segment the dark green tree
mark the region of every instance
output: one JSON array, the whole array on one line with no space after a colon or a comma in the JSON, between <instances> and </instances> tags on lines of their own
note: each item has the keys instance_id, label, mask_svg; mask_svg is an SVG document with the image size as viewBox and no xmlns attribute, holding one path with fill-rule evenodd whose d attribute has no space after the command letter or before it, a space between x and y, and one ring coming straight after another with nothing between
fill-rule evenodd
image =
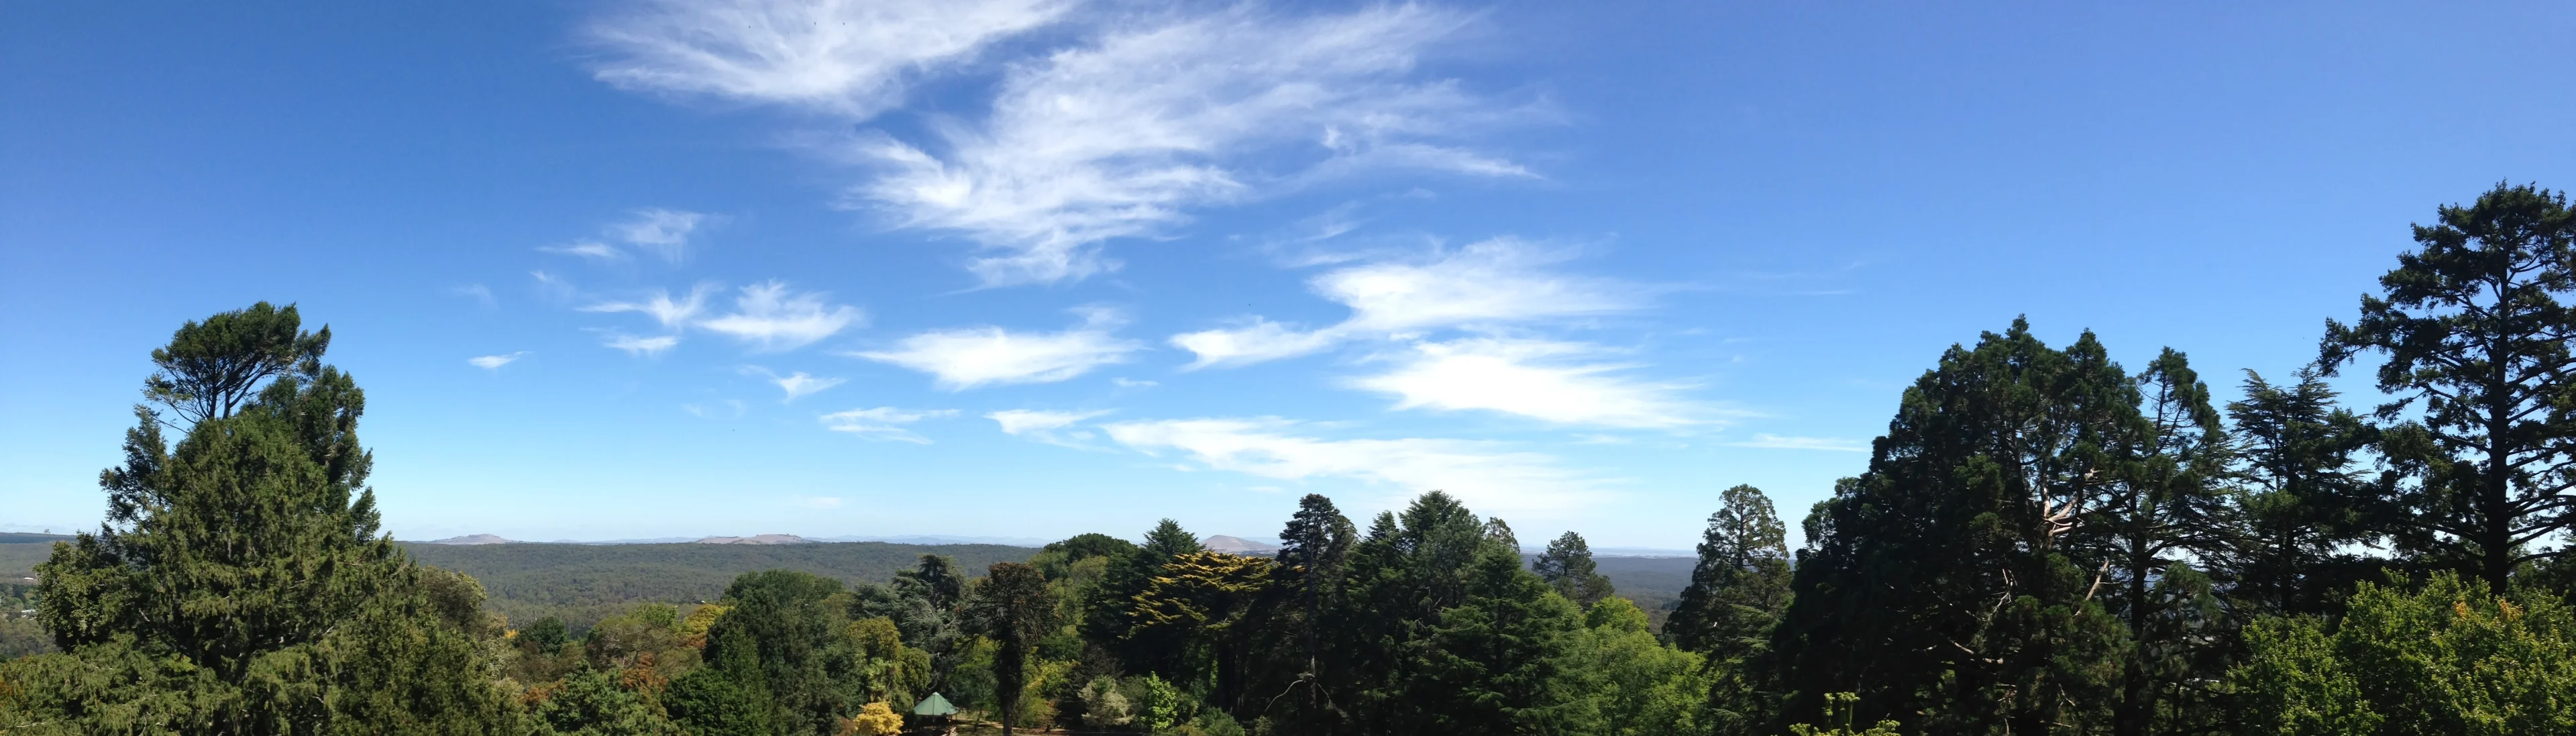
<instances>
[{"instance_id":1,"label":"dark green tree","mask_svg":"<svg viewBox=\"0 0 2576 736\"><path fill-rule=\"evenodd\" d=\"M847 620L839 594L844 586L836 580L793 570L768 570L741 575L725 592L731 607L709 630L704 655L706 666L721 671L728 681L772 709L766 720L786 734L832 734L841 716L856 710L866 677L854 645L839 634Z\"/></svg>"},{"instance_id":2,"label":"dark green tree","mask_svg":"<svg viewBox=\"0 0 2576 736\"><path fill-rule=\"evenodd\" d=\"M2081 501L2068 538L2080 556L2102 560L2084 597L2103 600L2132 634L2171 629L2171 638L2136 638L2123 657L2121 697L2113 710L2113 733L2123 736L2194 729L2208 723L2171 723L2215 718L2217 691L2201 684L2213 682L2225 667L2217 658L2232 635L2214 628L2224 623L2204 615L2209 589L2204 575L2189 563L2221 556L2233 546L2237 521L2229 503L2233 448L2209 393L2183 353L2167 348L2135 380L2143 401L2134 413L2110 412L2109 422L2126 421L2127 427L2104 429L2116 463L2092 498Z\"/></svg>"},{"instance_id":3,"label":"dark green tree","mask_svg":"<svg viewBox=\"0 0 2576 736\"><path fill-rule=\"evenodd\" d=\"M7 676L30 687L23 705L40 722L92 734L144 729L219 734L302 733L507 733L519 729L518 713L494 683L485 637L496 634L478 614L456 615L480 606L480 589L409 562L379 530L372 490L365 485L372 458L355 435L365 398L350 376L320 362L329 332L302 333L297 310L262 304L183 325L152 358L160 370L147 380L136 426L126 434L124 464L101 473L109 507L101 529L56 546L41 572L39 616L65 652L11 663L71 677ZM185 433L174 447L164 440L164 427Z\"/></svg>"},{"instance_id":4,"label":"dark green tree","mask_svg":"<svg viewBox=\"0 0 2576 736\"><path fill-rule=\"evenodd\" d=\"M2049 349L2018 319L2006 334L1985 334L1974 349L1954 346L1906 392L1886 435L1876 442L1867 473L1844 483L1807 518L1807 540L1792 580L1795 596L1774 639L1789 697L1783 713L1817 713L1829 692L1857 692L1863 722L1892 717L1910 732L2038 734L2081 731L2105 725L2119 670L2122 627L2092 595L2097 566L2075 557L2066 535L2078 525L2081 504L2117 478L2116 457L2108 450L2138 422L2139 391L2089 332L2063 351Z\"/></svg>"},{"instance_id":5,"label":"dark green tree","mask_svg":"<svg viewBox=\"0 0 2576 736\"><path fill-rule=\"evenodd\" d=\"M1710 656L1716 662L1738 661L1768 647L1771 628L1788 605L1790 576L1784 524L1778 519L1773 503L1759 488L1740 484L1722 492L1720 510L1710 515L1692 574L1663 630L1664 638L1680 648Z\"/></svg>"},{"instance_id":6,"label":"dark green tree","mask_svg":"<svg viewBox=\"0 0 2576 736\"><path fill-rule=\"evenodd\" d=\"M2375 441L2378 433L2353 413L2336 405L2337 393L2323 381L2319 369L2300 368L2293 384L2275 385L2249 369L2242 387L2244 398L2226 405L2239 449L2239 477L2246 486L2237 502L2244 534L2228 558L2233 569L2235 594L2253 610L2289 614L2323 613L2330 594L2360 580L2367 563L2342 549L2377 536L2368 518L2374 491L2355 468L2356 456Z\"/></svg>"},{"instance_id":7,"label":"dark green tree","mask_svg":"<svg viewBox=\"0 0 2576 736\"><path fill-rule=\"evenodd\" d=\"M1187 641L1172 638L1173 632L1166 630L1138 632L1139 622L1133 612L1134 597L1144 591L1167 564L1180 555L1204 551L1202 545L1173 519L1162 519L1137 548L1107 570L1100 581L1085 593L1084 607L1088 612L1081 622L1083 638L1115 655L1129 673L1155 674L1172 681L1185 681Z\"/></svg>"},{"instance_id":8,"label":"dark green tree","mask_svg":"<svg viewBox=\"0 0 2576 736\"><path fill-rule=\"evenodd\" d=\"M972 630L999 645L993 664L997 698L1005 736L1012 733L1022 693L1026 687L1030 655L1037 641L1058 625L1055 592L1035 568L1022 563L1004 562L992 564L986 577L975 582L968 602L966 620Z\"/></svg>"},{"instance_id":9,"label":"dark green tree","mask_svg":"<svg viewBox=\"0 0 2576 736\"><path fill-rule=\"evenodd\" d=\"M1435 490L1418 498L1400 515L1382 514L1349 556L1347 605L1333 620L1341 657L1352 663L1349 680L1333 683L1331 702L1348 703L1350 731L1369 734L1549 733L1565 725L1578 696L1567 691L1561 665L1569 634L1581 626L1581 612L1524 567L1516 547L1449 495Z\"/></svg>"},{"instance_id":10,"label":"dark green tree","mask_svg":"<svg viewBox=\"0 0 2576 736\"><path fill-rule=\"evenodd\" d=\"M2397 420L2409 406L2421 406L2417 421L2391 431L2380 451L2405 472L2407 482L2393 488L2401 513L2396 538L2402 547L2500 586L2522 562L2564 555L2566 550L2546 546L2576 521L2576 472L2565 462L2576 436L2576 356L2569 347L2576 334L2576 315L2560 299L2576 286L2576 222L2563 195L2534 187L2499 184L2471 205L2439 207L2436 224L2413 227L2417 251L2400 254L2398 267L2381 277L2382 294L2363 296L2360 319L2350 325L2329 319L2319 362L2330 372L2369 351L2386 357L2377 374L2377 389L2399 398L2377 409L2382 420Z\"/></svg>"},{"instance_id":11,"label":"dark green tree","mask_svg":"<svg viewBox=\"0 0 2576 736\"><path fill-rule=\"evenodd\" d=\"M1317 493L1301 497L1299 508L1281 532L1282 547L1279 553L1281 585L1297 603L1297 616L1279 618L1282 638L1294 638L1296 655L1278 663L1298 669L1293 678L1282 687L1302 690L1302 706L1284 718L1307 734L1331 733L1340 722L1339 710L1326 700L1326 678L1346 678L1348 674L1339 657L1328 661L1320 639L1326 612L1341 610L1347 557L1358 536L1354 524L1339 512L1330 499Z\"/></svg>"},{"instance_id":12,"label":"dark green tree","mask_svg":"<svg viewBox=\"0 0 2576 736\"><path fill-rule=\"evenodd\" d=\"M1597 566L1586 541L1577 532L1567 531L1551 543L1532 563L1534 571L1559 594L1587 608L1614 593L1611 580L1597 572Z\"/></svg>"}]
</instances>

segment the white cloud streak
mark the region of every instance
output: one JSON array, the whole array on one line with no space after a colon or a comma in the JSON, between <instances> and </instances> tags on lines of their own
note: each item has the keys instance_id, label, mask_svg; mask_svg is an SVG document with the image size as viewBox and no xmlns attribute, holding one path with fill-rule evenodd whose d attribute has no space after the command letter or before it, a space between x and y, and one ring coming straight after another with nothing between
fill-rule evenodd
<instances>
[{"instance_id":1,"label":"white cloud streak","mask_svg":"<svg viewBox=\"0 0 2576 736\"><path fill-rule=\"evenodd\" d=\"M1197 355L1188 368L1241 366L1320 351L1352 339L1384 339L1426 330L1455 327L1484 327L1623 312L1642 306L1642 287L1616 280L1556 274L1547 267L1572 257L1570 253L1511 238L1498 238L1465 246L1425 260L1376 262L1332 270L1309 280L1312 292L1350 308L1352 315L1341 323L1309 331L1256 317L1246 326L1185 333L1171 337L1170 343Z\"/></svg>"},{"instance_id":2,"label":"white cloud streak","mask_svg":"<svg viewBox=\"0 0 2576 736\"><path fill-rule=\"evenodd\" d=\"M742 287L732 313L696 321L697 327L731 336L764 352L791 350L817 342L863 320L864 312L846 305L829 305L823 292L795 293L779 280Z\"/></svg>"},{"instance_id":3,"label":"white cloud streak","mask_svg":"<svg viewBox=\"0 0 2576 736\"><path fill-rule=\"evenodd\" d=\"M634 302L606 302L580 307L579 311L599 313L639 312L649 315L666 328L677 329L686 326L704 310L707 295L714 287L702 284L693 288L685 298L676 300L665 290L657 290L647 299Z\"/></svg>"},{"instance_id":4,"label":"white cloud streak","mask_svg":"<svg viewBox=\"0 0 2576 736\"><path fill-rule=\"evenodd\" d=\"M1295 423L1278 419L1190 419L1110 423L1102 427L1115 442L1151 455L1174 450L1207 468L1289 480L1336 477L1389 486L1403 495L1443 488L1479 508L1505 512L1560 510L1600 496L1600 481L1562 466L1557 458L1544 454L1509 450L1497 443L1431 438L1375 439L1324 439L1295 433Z\"/></svg>"},{"instance_id":5,"label":"white cloud streak","mask_svg":"<svg viewBox=\"0 0 2576 736\"><path fill-rule=\"evenodd\" d=\"M494 371L527 355L527 350L505 354L480 356L467 359L468 363L477 367Z\"/></svg>"},{"instance_id":6,"label":"white cloud streak","mask_svg":"<svg viewBox=\"0 0 2576 736\"><path fill-rule=\"evenodd\" d=\"M1375 6L1347 14L1295 18L1266 13L1249 4L1174 20L1116 27L1092 43L1012 68L982 124L941 130L940 148L927 148L880 135L864 141L858 152L887 166L886 174L853 190L858 199L884 209L905 226L963 232L992 251L968 264L990 286L1078 279L1116 267L1095 246L1110 238L1155 235L1196 207L1236 203L1313 179L1375 165L1433 168L1480 176L1528 176L1511 163L1414 141L1451 134L1486 111L1447 82L1411 80L1416 56L1469 22L1465 15L1418 5ZM1291 160L1310 162L1284 176L1259 174Z\"/></svg>"},{"instance_id":7,"label":"white cloud streak","mask_svg":"<svg viewBox=\"0 0 2576 736\"><path fill-rule=\"evenodd\" d=\"M878 407L867 409L855 409L822 415L818 418L829 430L850 433L870 440L910 442L920 444L930 444L930 440L901 426L927 419L955 416L956 410L908 410L891 407Z\"/></svg>"},{"instance_id":8,"label":"white cloud streak","mask_svg":"<svg viewBox=\"0 0 2576 736\"><path fill-rule=\"evenodd\" d=\"M1089 430L1070 429L1074 424L1112 413L1108 410L1085 412L1070 412L1035 410L1003 410L989 413L983 416L996 422L1004 433L1041 442L1070 448L1096 451L1105 449L1092 444L1097 435Z\"/></svg>"},{"instance_id":9,"label":"white cloud streak","mask_svg":"<svg viewBox=\"0 0 2576 736\"><path fill-rule=\"evenodd\" d=\"M1753 448L1837 451L1844 452L1869 452L1871 448L1869 441L1836 438L1783 436L1768 434L1756 434L1751 441L1727 443L1731 446Z\"/></svg>"},{"instance_id":10,"label":"white cloud streak","mask_svg":"<svg viewBox=\"0 0 2576 736\"><path fill-rule=\"evenodd\" d=\"M1090 312L1082 326L1054 333L1014 333L993 325L928 331L899 340L892 350L847 353L853 357L888 363L933 375L938 388L954 391L994 384L1050 383L1071 379L1100 366L1123 362L1128 354L1145 347L1137 342L1115 337L1110 330L1118 320L1108 312Z\"/></svg>"},{"instance_id":11,"label":"white cloud streak","mask_svg":"<svg viewBox=\"0 0 2576 736\"><path fill-rule=\"evenodd\" d=\"M779 387L786 393L781 403L791 403L798 399L845 383L847 379L816 377L801 371L782 376L760 366L744 366L743 373L759 376Z\"/></svg>"},{"instance_id":12,"label":"white cloud streak","mask_svg":"<svg viewBox=\"0 0 2576 736\"><path fill-rule=\"evenodd\" d=\"M1355 387L1399 396L1395 409L1488 410L1559 423L1635 428L1674 428L1713 422L1697 408L1671 394L1682 386L1641 382L1617 374L1629 365L1581 361L1605 352L1597 346L1578 343L1515 339L1479 338L1439 343L1417 343L1395 360L1400 364L1389 372L1352 381Z\"/></svg>"},{"instance_id":13,"label":"white cloud streak","mask_svg":"<svg viewBox=\"0 0 2576 736\"><path fill-rule=\"evenodd\" d=\"M684 259L690 236L707 217L701 213L660 208L648 208L634 212L634 220L609 226L609 231L628 244L654 252L668 262L678 263Z\"/></svg>"},{"instance_id":14,"label":"white cloud streak","mask_svg":"<svg viewBox=\"0 0 2576 736\"><path fill-rule=\"evenodd\" d=\"M679 344L680 338L676 336L662 336L642 337L617 333L611 333L604 344L608 347L624 351L634 357L656 357Z\"/></svg>"},{"instance_id":15,"label":"white cloud streak","mask_svg":"<svg viewBox=\"0 0 2576 736\"><path fill-rule=\"evenodd\" d=\"M615 54L594 69L598 79L626 89L790 106L863 119L900 104L907 78L970 60L988 44L1055 21L1076 3L1063 0L659 0L596 21L589 30L592 39Z\"/></svg>"}]
</instances>

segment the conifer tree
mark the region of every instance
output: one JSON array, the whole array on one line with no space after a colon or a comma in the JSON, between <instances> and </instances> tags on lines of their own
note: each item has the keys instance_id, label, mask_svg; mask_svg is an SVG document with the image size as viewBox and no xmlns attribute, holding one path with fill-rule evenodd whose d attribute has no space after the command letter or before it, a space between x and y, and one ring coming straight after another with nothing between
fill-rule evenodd
<instances>
[{"instance_id":1,"label":"conifer tree","mask_svg":"<svg viewBox=\"0 0 2576 736\"><path fill-rule=\"evenodd\" d=\"M1770 630L1789 602L1790 569L1783 526L1770 499L1758 488L1740 484L1722 492L1720 510L1710 515L1692 574L1663 630L1665 639L1685 650L1701 653L1718 662L1739 661L1768 646Z\"/></svg>"},{"instance_id":2,"label":"conifer tree","mask_svg":"<svg viewBox=\"0 0 2576 736\"><path fill-rule=\"evenodd\" d=\"M1320 638L1327 609L1338 611L1342 605L1345 564L1358 533L1352 522L1338 511L1330 499L1317 493L1302 497L1299 508L1281 532L1282 547L1278 554L1282 584L1293 595L1301 615L1285 621L1298 649L1300 669L1287 687L1302 689L1303 707L1289 717L1306 733L1319 734L1331 732L1338 720L1333 709L1327 706L1323 683L1327 677L1348 677L1338 657L1328 666Z\"/></svg>"},{"instance_id":3,"label":"conifer tree","mask_svg":"<svg viewBox=\"0 0 2576 736\"><path fill-rule=\"evenodd\" d=\"M1035 568L1020 562L998 562L990 566L987 577L975 582L969 599L967 620L973 630L998 644L993 666L1004 735L1012 734L1022 695L1027 685L1028 663L1037 640L1056 626L1057 604L1054 592Z\"/></svg>"},{"instance_id":4,"label":"conifer tree","mask_svg":"<svg viewBox=\"0 0 2576 736\"><path fill-rule=\"evenodd\" d=\"M1597 565L1585 540L1577 532L1567 531L1551 543L1533 562L1533 570L1559 594L1587 608L1613 594L1614 588L1609 579L1597 572Z\"/></svg>"},{"instance_id":5,"label":"conifer tree","mask_svg":"<svg viewBox=\"0 0 2576 736\"><path fill-rule=\"evenodd\" d=\"M2136 413L2110 412L2117 421L2126 420L2125 434L2104 434L2116 453L2111 483L2097 485L2097 496L2084 501L2068 537L2081 555L2101 559L2085 597L2104 601L2133 636L2122 665L2120 701L2113 708L2113 732L2122 736L2143 734L2178 717L2200 718L2212 714L2209 691L2189 684L2213 678L2224 666L2209 662L2226 639L2213 630L2194 637L2189 629L2211 629L2222 623L2203 614L2209 592L2204 573L2188 564L2225 554L2234 540L2236 520L2228 499L2233 448L2209 394L2183 353L2167 348L2134 379L2143 397Z\"/></svg>"},{"instance_id":6,"label":"conifer tree","mask_svg":"<svg viewBox=\"0 0 2576 736\"><path fill-rule=\"evenodd\" d=\"M2355 455L2375 441L2378 433L2350 411L2336 406L2337 395L2314 366L2296 371L2293 384L2275 385L2249 369L2242 387L2244 398L2226 405L2239 446L2240 478L2248 485L2238 502L2244 534L2229 557L2237 595L2254 610L2287 614L2322 613L2330 592L2362 579L2363 562L2337 549L2376 536L2368 517L2374 499L2372 489L2354 469Z\"/></svg>"},{"instance_id":7,"label":"conifer tree","mask_svg":"<svg viewBox=\"0 0 2576 736\"><path fill-rule=\"evenodd\" d=\"M2077 526L2080 503L2114 480L2114 457L2105 449L2135 422L2139 392L2089 332L2063 351L2048 349L2018 319L2006 334L1986 333L1974 349L1954 346L1907 391L1865 474L1842 484L1807 520L1808 540L1793 577L1795 597L1774 640L1789 695L1783 713L1817 712L1826 693L1857 692L1864 721L1895 718L1911 732L2040 734L2098 727L2113 699L2122 627L2090 594L2096 566L2079 563L2065 536Z\"/></svg>"},{"instance_id":8,"label":"conifer tree","mask_svg":"<svg viewBox=\"0 0 2576 736\"><path fill-rule=\"evenodd\" d=\"M19 700L36 722L93 734L137 730L225 734L308 733L510 733L518 728L517 714L492 681L494 666L478 638L494 633L479 617L480 588L412 564L379 532L373 492L365 485L372 458L355 435L365 398L350 376L321 363L330 331L302 332L297 308L262 304L184 324L152 358L160 370L147 380L135 428L126 433L125 462L100 476L108 498L107 522L56 548L41 572L39 616L65 652L11 663L28 668L5 678L28 689ZM184 434L174 447L165 441L164 427Z\"/></svg>"},{"instance_id":9,"label":"conifer tree","mask_svg":"<svg viewBox=\"0 0 2576 736\"><path fill-rule=\"evenodd\" d=\"M2441 206L2436 224L2413 227L2418 250L2399 255L2399 265L2380 278L2382 294L2362 297L2360 318L2350 325L2329 319L2319 362L2330 372L2368 352L2386 357L2377 374L2377 389L2399 397L2376 412L2382 420L2396 420L2411 406L2421 406L2418 420L2393 429L2381 444L2381 453L2403 470L2407 482L2396 488L2398 544L2500 586L2520 563L2565 555L2565 548L2549 546L2576 521L2576 476L2567 465L2576 446L2576 371L2576 312L2560 301L2576 288L2576 219L2562 194L2527 186L2498 185L2469 206Z\"/></svg>"},{"instance_id":10,"label":"conifer tree","mask_svg":"<svg viewBox=\"0 0 2576 736\"><path fill-rule=\"evenodd\" d=\"M1153 673L1172 680L1182 677L1185 668L1184 641L1170 638L1173 634L1168 630L1137 632L1139 622L1134 614L1133 602L1170 561L1184 554L1205 551L1200 543L1172 519L1165 518L1149 531L1135 551L1117 562L1088 593L1085 607L1092 612L1081 621L1084 637L1108 651L1115 652L1131 674Z\"/></svg>"}]
</instances>

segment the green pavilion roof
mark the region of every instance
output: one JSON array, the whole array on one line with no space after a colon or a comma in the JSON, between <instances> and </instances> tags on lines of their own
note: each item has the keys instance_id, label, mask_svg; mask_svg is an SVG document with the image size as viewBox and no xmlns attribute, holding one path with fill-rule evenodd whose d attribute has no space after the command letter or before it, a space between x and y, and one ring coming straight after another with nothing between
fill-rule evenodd
<instances>
[{"instance_id":1,"label":"green pavilion roof","mask_svg":"<svg viewBox=\"0 0 2576 736\"><path fill-rule=\"evenodd\" d=\"M919 702L912 711L915 715L934 716L944 716L956 714L957 709L939 693L934 692Z\"/></svg>"}]
</instances>

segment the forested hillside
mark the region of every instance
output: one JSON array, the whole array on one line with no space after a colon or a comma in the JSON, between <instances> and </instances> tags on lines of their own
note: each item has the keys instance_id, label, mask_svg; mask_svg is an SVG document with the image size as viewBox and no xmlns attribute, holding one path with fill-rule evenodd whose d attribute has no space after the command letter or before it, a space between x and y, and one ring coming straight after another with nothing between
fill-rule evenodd
<instances>
[{"instance_id":1,"label":"forested hillside","mask_svg":"<svg viewBox=\"0 0 2576 736\"><path fill-rule=\"evenodd\" d=\"M993 562L1026 560L1032 549L1001 545L910 545L873 542L764 545L671 544L520 544L452 545L405 543L402 548L418 562L471 575L484 586L491 607L518 623L556 615L578 631L624 607L643 602L688 603L717 599L735 578L745 573L769 569L795 570L851 583L889 580L897 570L912 568L921 554L950 556L968 569L979 570Z\"/></svg>"},{"instance_id":2,"label":"forested hillside","mask_svg":"<svg viewBox=\"0 0 2576 736\"><path fill-rule=\"evenodd\" d=\"M1701 544L1660 628L1610 574L1633 562L1601 559L1571 530L1528 557L1512 526L1438 490L1357 519L1311 493L1281 525L1275 557L1212 552L1171 518L1130 540L1091 532L1032 549L978 546L402 546L382 533L357 428L365 401L353 378L322 362L330 331L303 332L296 308L262 304L184 324L154 361L120 464L102 473L108 523L50 551L32 593L33 625L59 649L0 662L0 730L29 733L876 735L948 725L1191 735L2105 734L2576 735L2576 320L2576 219L2562 194L2501 184L2469 205L2440 207L2349 322L2327 320L2315 362L2212 379L2174 347L2132 367L2091 331L2051 346L2022 318L1949 348L1901 394L1864 470L1805 513L1799 550L1768 493L1746 484L1707 491ZM2328 379L2364 369L2389 402L2350 408Z\"/></svg>"}]
</instances>

